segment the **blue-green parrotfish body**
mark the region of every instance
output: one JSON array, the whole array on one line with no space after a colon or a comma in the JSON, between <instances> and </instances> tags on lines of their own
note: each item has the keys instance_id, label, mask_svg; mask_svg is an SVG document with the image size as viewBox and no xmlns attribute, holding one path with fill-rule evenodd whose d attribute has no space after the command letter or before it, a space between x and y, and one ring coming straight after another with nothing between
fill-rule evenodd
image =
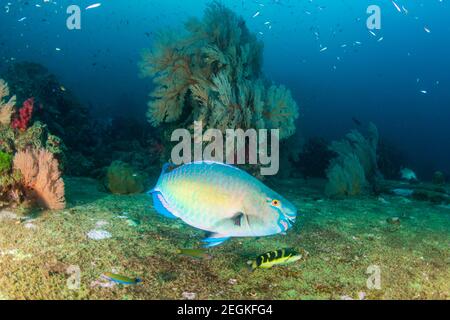
<instances>
[{"instance_id":1,"label":"blue-green parrotfish body","mask_svg":"<svg viewBox=\"0 0 450 320\"><path fill-rule=\"evenodd\" d=\"M200 161L186 164L169 171L170 165L166 164L156 185L149 193L153 196L154 207L161 214L170 218L179 218L189 225L211 233L210 237L204 239L207 247L216 246L232 237L258 237L272 235L286 232L295 222L297 211L294 205L245 171L231 165L210 161Z\"/></svg>"}]
</instances>

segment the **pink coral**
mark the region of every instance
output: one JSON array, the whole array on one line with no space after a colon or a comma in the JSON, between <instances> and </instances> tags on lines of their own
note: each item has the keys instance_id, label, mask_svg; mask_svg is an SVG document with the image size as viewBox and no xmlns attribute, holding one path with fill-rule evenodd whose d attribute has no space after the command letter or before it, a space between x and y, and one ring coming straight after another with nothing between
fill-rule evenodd
<instances>
[{"instance_id":1,"label":"pink coral","mask_svg":"<svg viewBox=\"0 0 450 320\"><path fill-rule=\"evenodd\" d=\"M43 206L50 209L63 209L65 206L65 195L64 183L58 166L58 162L50 152L44 149L33 149L19 152L14 157L14 169L19 170L23 176L22 183L29 191L29 195L35 198Z\"/></svg>"},{"instance_id":2,"label":"pink coral","mask_svg":"<svg viewBox=\"0 0 450 320\"><path fill-rule=\"evenodd\" d=\"M14 129L18 129L21 131L25 131L28 127L29 123L31 120L34 107L34 98L28 98L23 104L22 108L20 108L18 116L12 121L11 125Z\"/></svg>"}]
</instances>

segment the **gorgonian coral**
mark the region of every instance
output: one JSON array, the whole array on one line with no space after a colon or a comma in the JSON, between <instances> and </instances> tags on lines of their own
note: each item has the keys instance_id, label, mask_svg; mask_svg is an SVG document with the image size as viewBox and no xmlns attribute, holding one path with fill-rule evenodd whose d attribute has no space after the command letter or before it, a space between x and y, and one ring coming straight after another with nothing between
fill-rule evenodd
<instances>
[{"instance_id":1,"label":"gorgonian coral","mask_svg":"<svg viewBox=\"0 0 450 320\"><path fill-rule=\"evenodd\" d=\"M62 156L63 144L59 138L49 133L46 125L38 121L32 122L34 103L34 98L25 100L22 107L16 111L16 100L15 96L7 100L10 93L8 86L4 81L0 79L0 206L11 206L27 200L37 200L40 205L52 209L59 209L64 207L64 184L62 180L58 161L53 155Z\"/></svg>"},{"instance_id":2,"label":"gorgonian coral","mask_svg":"<svg viewBox=\"0 0 450 320\"><path fill-rule=\"evenodd\" d=\"M333 141L329 149L338 155L331 161L326 173L328 180L326 188L326 192L328 196L347 195L356 195L361 194L378 175L377 158L377 149L379 138L378 131L375 125L370 123L368 129L368 136L364 137L360 132L354 130L347 134L345 139L338 141Z\"/></svg>"},{"instance_id":3,"label":"gorgonian coral","mask_svg":"<svg viewBox=\"0 0 450 320\"><path fill-rule=\"evenodd\" d=\"M31 194L29 197L35 198L39 204L48 209L63 209L65 206L64 187L64 183L59 169L58 162L50 152L44 149L32 149L16 153L13 161L15 170L19 170L22 175L22 182L23 184Z\"/></svg>"},{"instance_id":4,"label":"gorgonian coral","mask_svg":"<svg viewBox=\"0 0 450 320\"><path fill-rule=\"evenodd\" d=\"M152 77L155 85L149 104L148 119L152 125L157 126L169 122L176 122L180 125L186 125L195 121L202 121L206 128L218 128L223 130L227 128L255 128L280 129L280 138L287 138L295 132L295 120L298 116L298 107L289 90L282 86L269 85L261 73L263 45L247 28L244 20L218 2L212 2L207 8L202 20L192 18L185 24L186 32L182 35L177 35L173 32L160 33L151 51L145 52L141 64L142 75Z\"/></svg>"}]
</instances>

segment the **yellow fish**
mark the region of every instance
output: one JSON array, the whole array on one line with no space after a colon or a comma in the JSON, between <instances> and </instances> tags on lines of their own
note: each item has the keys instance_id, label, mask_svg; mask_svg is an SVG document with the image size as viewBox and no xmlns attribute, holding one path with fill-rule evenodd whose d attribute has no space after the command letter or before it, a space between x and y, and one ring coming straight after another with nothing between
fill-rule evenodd
<instances>
[{"instance_id":1,"label":"yellow fish","mask_svg":"<svg viewBox=\"0 0 450 320\"><path fill-rule=\"evenodd\" d=\"M276 265L283 265L295 262L302 258L302 254L298 253L298 252L291 248L287 248L283 249L272 251L259 255L255 260L247 262L252 268L254 270L258 268L267 269L271 268Z\"/></svg>"},{"instance_id":2,"label":"yellow fish","mask_svg":"<svg viewBox=\"0 0 450 320\"><path fill-rule=\"evenodd\" d=\"M195 258L200 259L210 259L211 257L206 251L205 249L198 249L182 248L184 249L179 249L177 250L177 254L178 254Z\"/></svg>"}]
</instances>

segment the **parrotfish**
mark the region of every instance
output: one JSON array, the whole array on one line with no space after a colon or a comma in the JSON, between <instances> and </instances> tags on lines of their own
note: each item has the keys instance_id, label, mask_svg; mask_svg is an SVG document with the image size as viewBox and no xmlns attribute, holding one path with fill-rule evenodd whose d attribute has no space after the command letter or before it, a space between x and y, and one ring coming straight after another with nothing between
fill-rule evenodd
<instances>
[{"instance_id":1,"label":"parrotfish","mask_svg":"<svg viewBox=\"0 0 450 320\"><path fill-rule=\"evenodd\" d=\"M294 205L254 177L234 166L222 163L210 161L200 161L188 163L171 170L169 164L165 165L155 187L148 192L152 195L155 209L163 216L174 219L179 218L187 224L198 229L210 232L210 236L203 240L207 247L212 247L220 244L232 237L257 237L273 235L286 232L294 224L297 214L297 210Z\"/></svg>"}]
</instances>

